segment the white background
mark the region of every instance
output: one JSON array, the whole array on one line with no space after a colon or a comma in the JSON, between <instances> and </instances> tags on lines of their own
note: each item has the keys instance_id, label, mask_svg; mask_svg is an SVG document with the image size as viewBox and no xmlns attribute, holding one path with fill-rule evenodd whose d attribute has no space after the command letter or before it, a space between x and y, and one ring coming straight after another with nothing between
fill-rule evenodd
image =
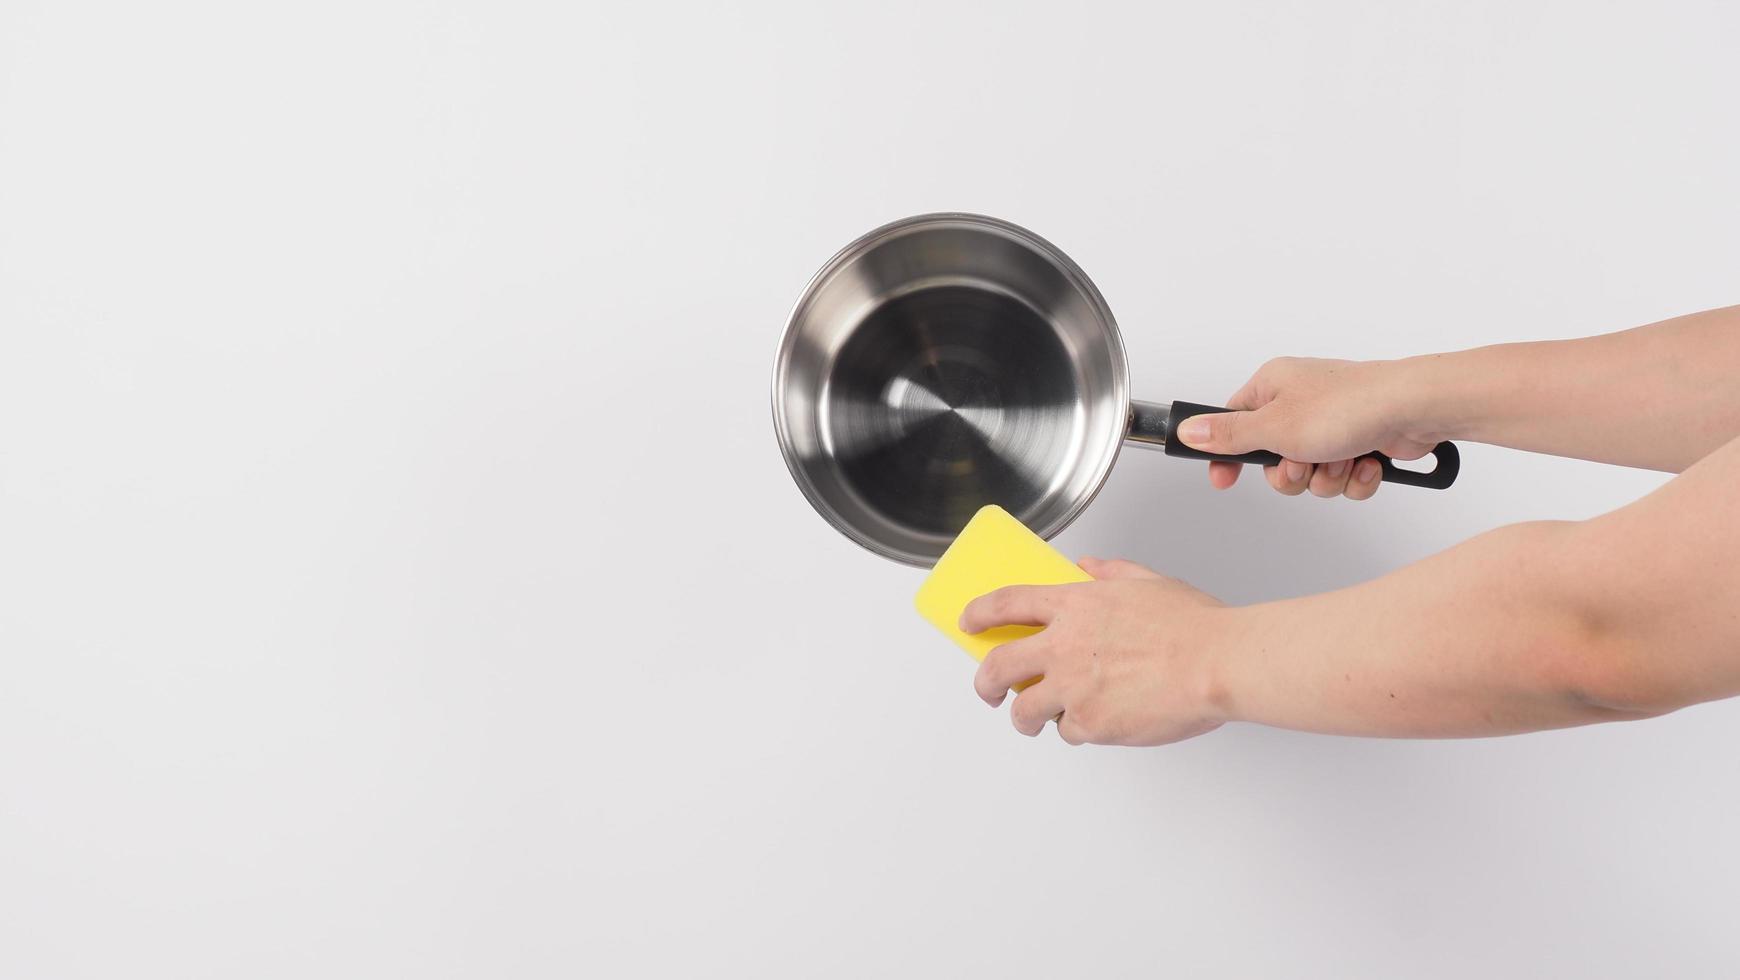
<instances>
[{"instance_id":1,"label":"white background","mask_svg":"<svg viewBox=\"0 0 1740 980\"><path fill-rule=\"evenodd\" d=\"M921 574L857 550L807 508L775 450L765 390L778 332L804 281L837 247L884 220L941 208L994 213L1046 235L1090 271L1121 319L1138 398L1221 399L1272 354L1382 356L1617 329L1740 299L1740 15L1731 3L964 4L10 3L0 6L0 977L1082 976L1732 976L1740 959L1740 705L1708 705L1655 721L1500 740L1421 744L1317 737L1238 725L1167 750L1080 749L1019 736L970 692L971 663L910 610ZM1099 501L1057 542L1067 552L1138 558L1239 603L1329 589L1374 576L1507 521L1599 514L1659 486L1662 476L1468 446L1463 480L1448 494L1390 488L1368 505L1277 497L1254 481L1217 496L1196 464L1126 452Z\"/></svg>"}]
</instances>

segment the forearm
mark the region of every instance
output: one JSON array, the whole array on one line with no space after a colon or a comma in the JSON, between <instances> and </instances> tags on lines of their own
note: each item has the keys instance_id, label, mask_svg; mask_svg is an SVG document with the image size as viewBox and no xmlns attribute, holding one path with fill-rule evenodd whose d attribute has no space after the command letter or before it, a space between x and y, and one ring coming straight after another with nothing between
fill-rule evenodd
<instances>
[{"instance_id":1,"label":"forearm","mask_svg":"<svg viewBox=\"0 0 1740 980\"><path fill-rule=\"evenodd\" d=\"M1643 501L1592 521L1517 525L1497 530L1377 580L1333 593L1229 610L1203 652L1207 695L1220 718L1330 733L1414 737L1495 735L1658 714L1687 704L1740 693L1740 560L1740 497L1731 489L1740 477L1740 441L1735 441Z\"/></svg>"},{"instance_id":2,"label":"forearm","mask_svg":"<svg viewBox=\"0 0 1740 980\"><path fill-rule=\"evenodd\" d=\"M1562 602L1543 566L1577 526L1544 522L1500 529L1387 577L1337 592L1232 610L1216 658L1215 698L1225 718L1335 734L1407 737L1448 737L1493 735L1567 726L1621 716L1581 695L1567 663L1574 659L1586 627L1575 604Z\"/></svg>"},{"instance_id":3,"label":"forearm","mask_svg":"<svg viewBox=\"0 0 1740 980\"><path fill-rule=\"evenodd\" d=\"M1740 305L1667 320L1623 332L1573 340L1501 345L1394 362L1402 411L1420 428L1437 436L1677 473L1740 433Z\"/></svg>"}]
</instances>

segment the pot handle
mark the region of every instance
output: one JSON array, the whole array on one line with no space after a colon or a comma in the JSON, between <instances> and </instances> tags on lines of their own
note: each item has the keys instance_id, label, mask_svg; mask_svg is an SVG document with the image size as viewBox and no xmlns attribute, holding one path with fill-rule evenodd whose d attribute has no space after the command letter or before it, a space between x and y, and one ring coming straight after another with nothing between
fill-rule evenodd
<instances>
[{"instance_id":1,"label":"pot handle","mask_svg":"<svg viewBox=\"0 0 1740 980\"><path fill-rule=\"evenodd\" d=\"M1229 461L1270 466L1281 462L1280 455L1267 451L1255 451L1238 455L1208 453L1187 446L1176 439L1176 427L1181 421L1196 415L1228 412L1232 409L1175 400L1168 406L1132 400L1127 441L1150 448L1161 449L1169 456L1192 459ZM1382 467L1381 482L1435 489L1446 489L1454 483L1460 468L1460 453L1455 443L1445 441L1437 444L1431 452L1437 463L1431 472L1420 472L1398 467L1390 457L1378 452L1370 452L1358 458L1376 459Z\"/></svg>"}]
</instances>

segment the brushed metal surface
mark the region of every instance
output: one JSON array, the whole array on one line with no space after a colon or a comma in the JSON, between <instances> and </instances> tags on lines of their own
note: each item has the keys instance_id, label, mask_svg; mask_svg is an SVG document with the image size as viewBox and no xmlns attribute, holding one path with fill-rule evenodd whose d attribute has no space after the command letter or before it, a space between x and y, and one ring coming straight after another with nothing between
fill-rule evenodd
<instances>
[{"instance_id":1,"label":"brushed metal surface","mask_svg":"<svg viewBox=\"0 0 1740 980\"><path fill-rule=\"evenodd\" d=\"M1171 420L1171 405L1131 399L1125 441L1128 445L1164 452L1166 448L1167 433Z\"/></svg>"},{"instance_id":2,"label":"brushed metal surface","mask_svg":"<svg viewBox=\"0 0 1740 980\"><path fill-rule=\"evenodd\" d=\"M817 273L794 308L778 349L772 391L776 434L793 477L818 512L857 543L888 558L928 568L979 507L996 502L1047 539L1067 526L1093 498L1115 461L1130 415L1126 357L1112 314L1087 276L1056 248L1030 232L998 219L966 214L932 214L897 221L871 232L844 248Z\"/></svg>"}]
</instances>

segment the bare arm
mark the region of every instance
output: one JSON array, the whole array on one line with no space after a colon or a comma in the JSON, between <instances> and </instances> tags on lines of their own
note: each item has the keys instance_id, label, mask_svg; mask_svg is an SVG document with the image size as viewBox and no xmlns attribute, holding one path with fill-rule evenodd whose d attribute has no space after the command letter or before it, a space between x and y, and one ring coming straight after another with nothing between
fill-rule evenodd
<instances>
[{"instance_id":1,"label":"bare arm","mask_svg":"<svg viewBox=\"0 0 1740 980\"><path fill-rule=\"evenodd\" d=\"M1417 736L1489 735L1652 715L1740 692L1740 442L1735 440L1650 496L1613 513L1585 522L1536 523L1502 528L1372 582L1333 593L1231 611L1238 620L1213 666L1223 716L1325 732Z\"/></svg>"},{"instance_id":2,"label":"bare arm","mask_svg":"<svg viewBox=\"0 0 1740 980\"><path fill-rule=\"evenodd\" d=\"M1591 521L1516 525L1500 529L1370 583L1323 595L1232 609L1187 586L1128 563L1083 561L1100 581L1069 586L1013 587L976 600L963 615L963 626L975 631L1011 622L1045 625L1043 632L993 650L974 681L979 694L994 705L1025 677L1045 678L1020 694L1011 712L1017 728L1034 735L1053 717L1066 740L1156 745L1201 733L1231 719L1332 733L1421 737L1493 735L1645 716L1740 692L1740 440L1736 439L1641 501Z\"/></svg>"},{"instance_id":3,"label":"bare arm","mask_svg":"<svg viewBox=\"0 0 1740 980\"><path fill-rule=\"evenodd\" d=\"M1448 437L1604 462L1679 473L1740 433L1740 305L1684 316L1616 333L1573 340L1503 345L1400 361L1419 387L1417 416L1435 420Z\"/></svg>"},{"instance_id":4,"label":"bare arm","mask_svg":"<svg viewBox=\"0 0 1740 980\"><path fill-rule=\"evenodd\" d=\"M1617 333L1572 340L1502 345L1391 361L1358 362L1284 358L1268 363L1227 402L1239 412L1187 420L1178 431L1184 442L1208 451L1235 453L1267 448L1286 457L1281 466L1268 468L1269 483L1284 493L1367 498L1376 490L1375 466L1363 473L1346 462L1374 448L1403 459L1418 458L1440 439L1458 439L1677 473L1740 433L1740 305L1680 317ZM1210 480L1223 489L1239 477L1237 464L1213 463Z\"/></svg>"}]
</instances>

